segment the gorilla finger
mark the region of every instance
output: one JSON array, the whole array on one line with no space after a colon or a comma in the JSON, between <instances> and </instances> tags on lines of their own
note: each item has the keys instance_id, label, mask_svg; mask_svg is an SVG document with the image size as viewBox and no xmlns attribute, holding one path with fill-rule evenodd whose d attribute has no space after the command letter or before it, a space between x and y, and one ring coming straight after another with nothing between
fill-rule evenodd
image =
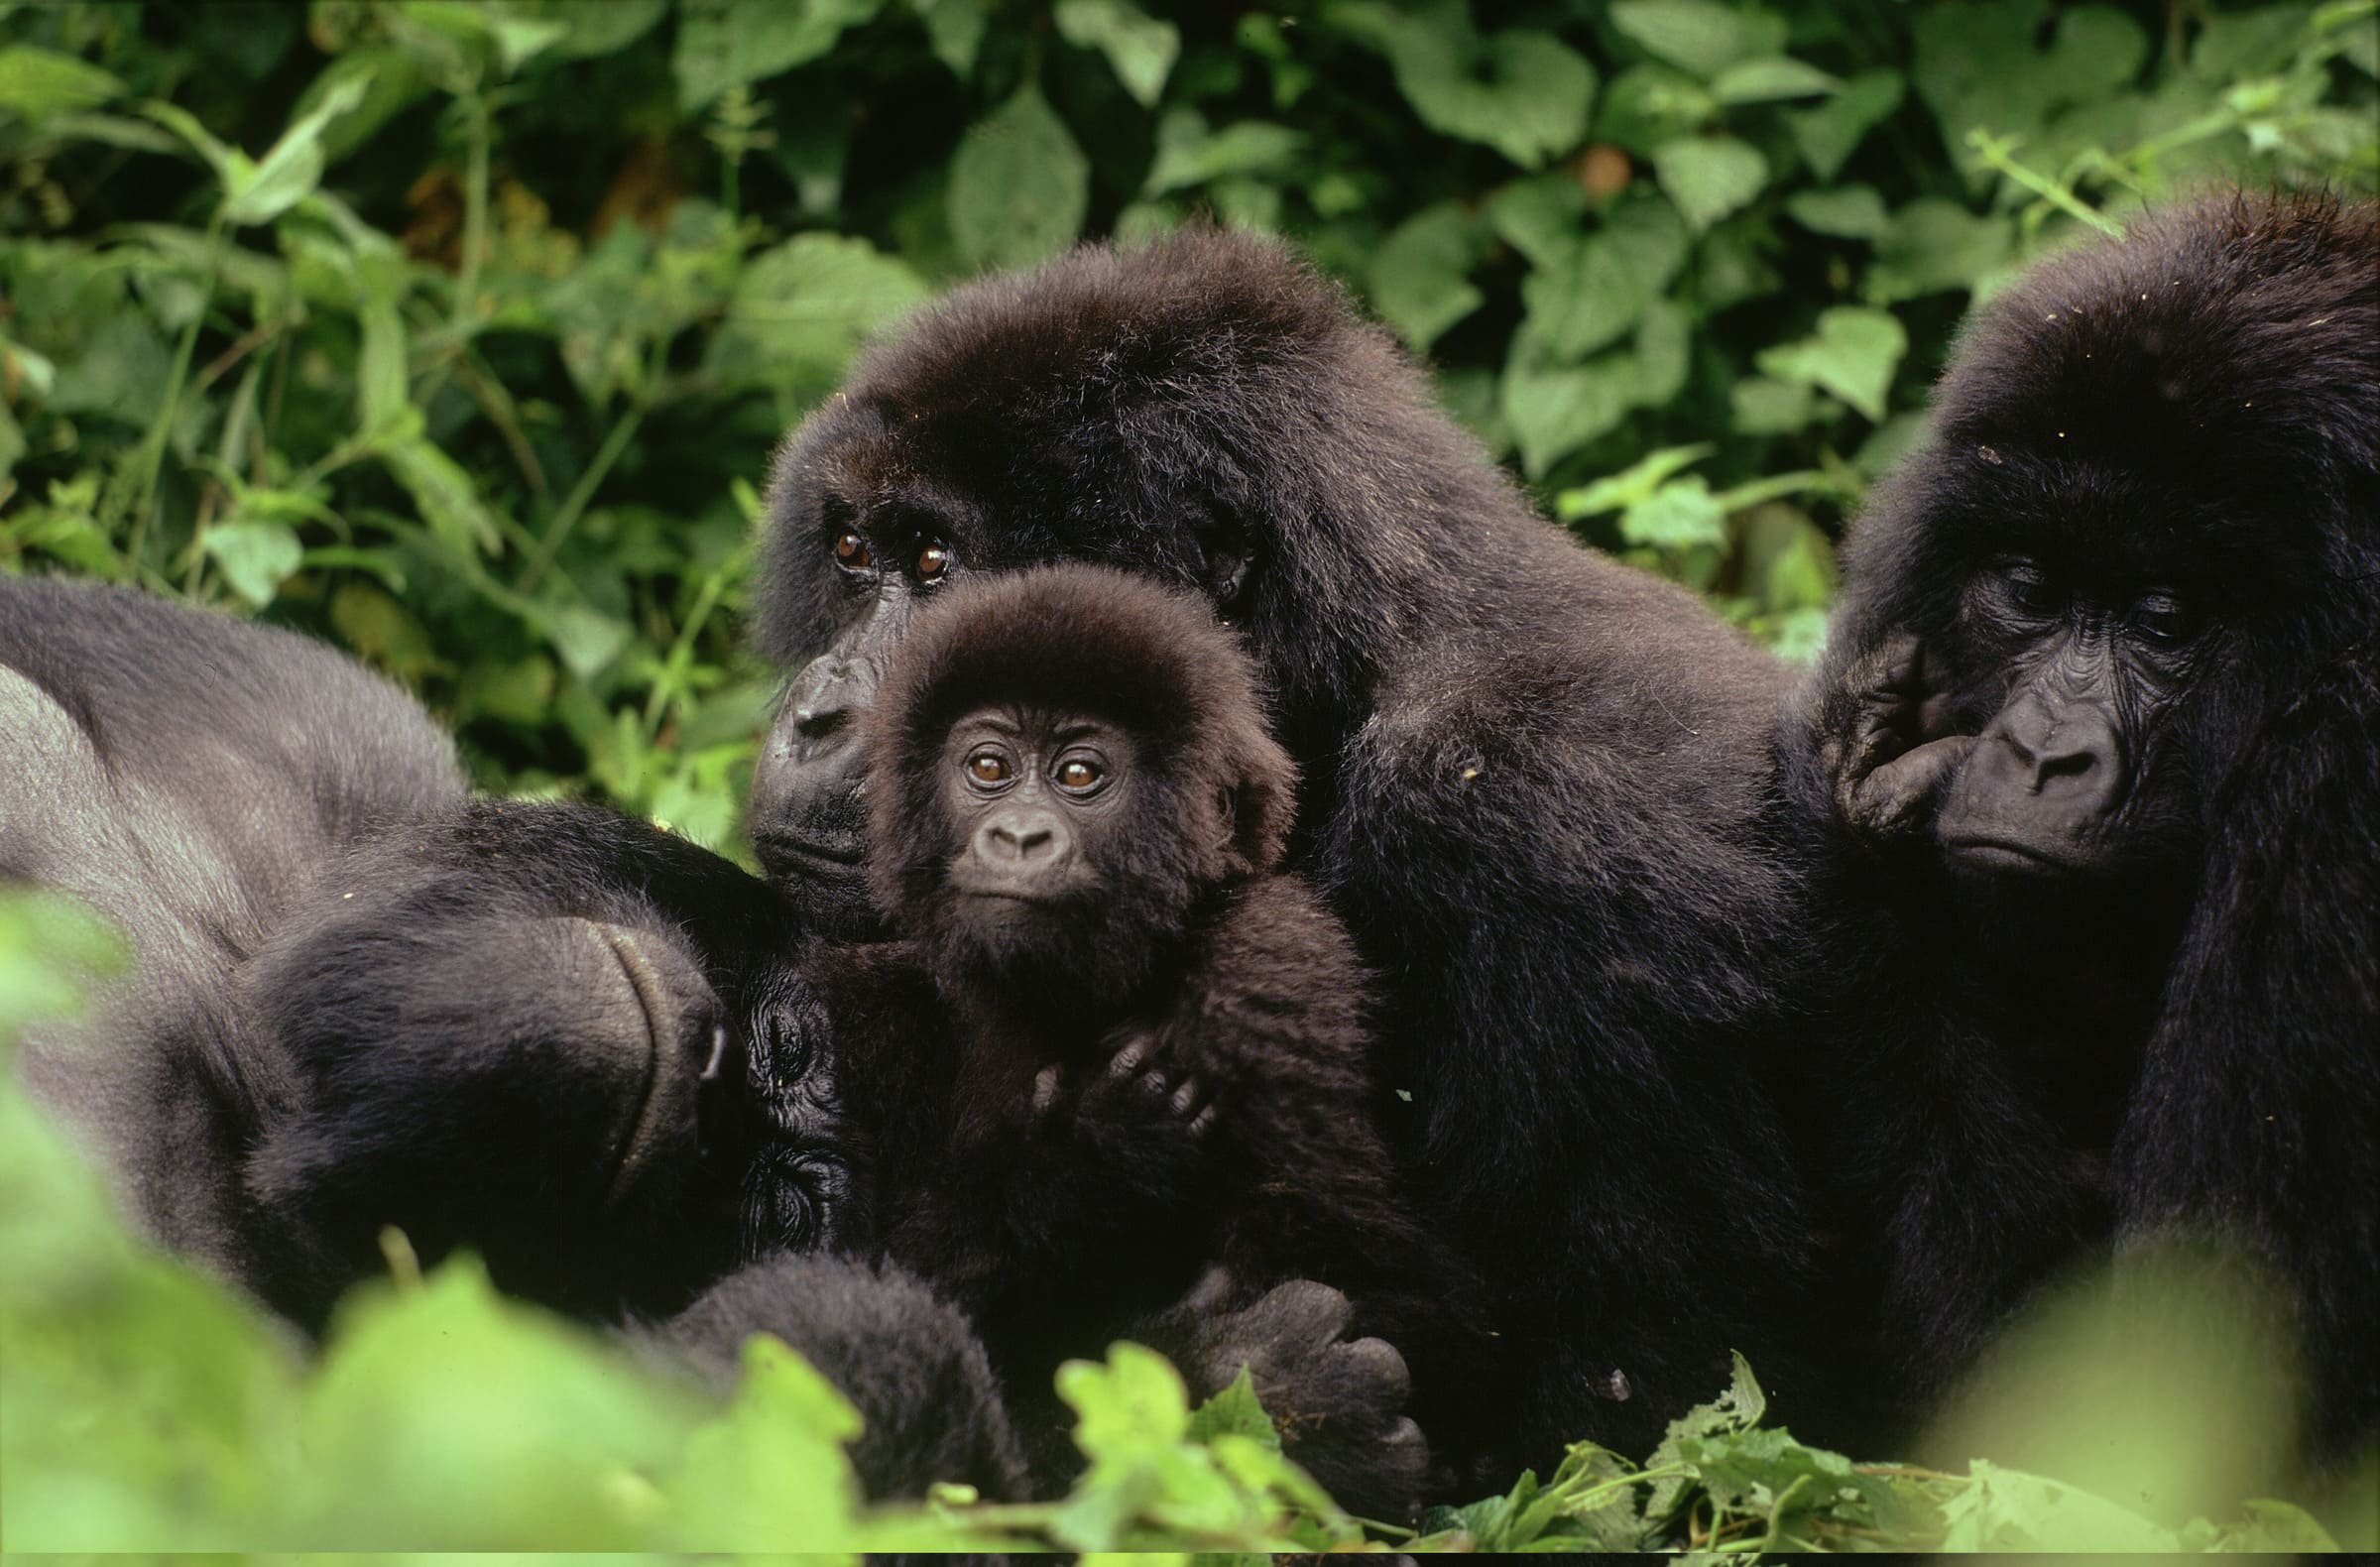
<instances>
[{"instance_id":1,"label":"gorilla finger","mask_svg":"<svg viewBox=\"0 0 2380 1567\"><path fill-rule=\"evenodd\" d=\"M1319 1344L1336 1340L1352 1320L1353 1306L1347 1296L1336 1288L1312 1279L1294 1279L1274 1287L1250 1308L1246 1315L1276 1326L1280 1337L1293 1330L1299 1337Z\"/></svg>"},{"instance_id":2,"label":"gorilla finger","mask_svg":"<svg viewBox=\"0 0 2380 1567\"><path fill-rule=\"evenodd\" d=\"M1130 1076L1147 1061L1153 1050L1153 1041L1143 1034L1130 1039L1117 1049L1109 1063L1108 1072L1111 1077L1120 1079Z\"/></svg>"},{"instance_id":3,"label":"gorilla finger","mask_svg":"<svg viewBox=\"0 0 2380 1567\"><path fill-rule=\"evenodd\" d=\"M1351 1387L1361 1387L1366 1401L1375 1403L1383 1410L1402 1407L1411 1393L1410 1372L1401 1354L1385 1340L1368 1336L1343 1345L1336 1358Z\"/></svg>"},{"instance_id":4,"label":"gorilla finger","mask_svg":"<svg viewBox=\"0 0 2380 1567\"><path fill-rule=\"evenodd\" d=\"M1237 1289L1237 1279L1227 1266L1216 1264L1207 1268L1178 1303L1175 1310L1195 1316L1211 1315L1224 1309Z\"/></svg>"},{"instance_id":5,"label":"gorilla finger","mask_svg":"<svg viewBox=\"0 0 2380 1567\"><path fill-rule=\"evenodd\" d=\"M1168 1108L1175 1117L1187 1121L1194 1117L1204 1105L1206 1097L1204 1081L1196 1076L1186 1076L1168 1099Z\"/></svg>"},{"instance_id":6,"label":"gorilla finger","mask_svg":"<svg viewBox=\"0 0 2380 1567\"><path fill-rule=\"evenodd\" d=\"M1873 834L1892 835L1911 830L1926 817L1946 784L1976 744L1973 736L1958 736L1925 743L1875 771L1854 789L1850 816L1854 824Z\"/></svg>"},{"instance_id":7,"label":"gorilla finger","mask_svg":"<svg viewBox=\"0 0 2380 1567\"><path fill-rule=\"evenodd\" d=\"M1217 1119L1217 1108L1213 1103L1209 1103L1190 1119L1187 1130L1194 1139L1203 1139L1211 1130Z\"/></svg>"},{"instance_id":8,"label":"gorilla finger","mask_svg":"<svg viewBox=\"0 0 2380 1567\"><path fill-rule=\"evenodd\" d=\"M1061 1090L1063 1082L1062 1064L1053 1062L1038 1071L1033 1080L1029 1112L1036 1117L1045 1115L1054 1104Z\"/></svg>"}]
</instances>

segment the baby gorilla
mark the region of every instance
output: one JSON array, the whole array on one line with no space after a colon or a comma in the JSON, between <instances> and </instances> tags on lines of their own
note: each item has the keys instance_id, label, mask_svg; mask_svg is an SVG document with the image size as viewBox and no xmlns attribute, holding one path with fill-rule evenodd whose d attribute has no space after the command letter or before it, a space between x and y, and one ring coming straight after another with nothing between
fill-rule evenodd
<instances>
[{"instance_id":1,"label":"baby gorilla","mask_svg":"<svg viewBox=\"0 0 2380 1567\"><path fill-rule=\"evenodd\" d=\"M989 578L922 615L887 672L871 738L874 885L958 1018L960 1040L943 1148L890 1239L892 1253L950 1291L972 1312L1002 1373L1014 1384L1028 1447L1061 1434L1029 1404L1059 1358L1143 1321L1215 1264L1237 1290L1300 1276L1342 1286L1358 1303L1358 1326L1406 1352L1423 1420L1471 1339L1460 1272L1399 1204L1373 1111L1362 972L1346 932L1304 882L1276 873L1293 808L1294 767L1267 731L1251 664L1204 605L1110 568L1068 565ZM1300 1457L1355 1509L1406 1515L1420 1500L1429 1458L1415 1422L1377 1404L1285 1408L1271 1404Z\"/></svg>"}]
</instances>

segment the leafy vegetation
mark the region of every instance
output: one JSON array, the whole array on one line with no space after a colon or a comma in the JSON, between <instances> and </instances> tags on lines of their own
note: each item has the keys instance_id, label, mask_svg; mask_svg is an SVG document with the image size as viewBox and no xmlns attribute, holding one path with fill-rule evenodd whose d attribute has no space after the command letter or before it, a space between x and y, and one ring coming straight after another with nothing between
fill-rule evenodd
<instances>
[{"instance_id":1,"label":"leafy vegetation","mask_svg":"<svg viewBox=\"0 0 2380 1567\"><path fill-rule=\"evenodd\" d=\"M1682 580L1790 656L1814 650L1833 583L1833 538L1869 479L1901 448L1961 313L2035 251L2154 199L2224 180L2380 188L2376 0L2214 6L1525 0L1483 19L1453 0L1322 0L1277 11L1089 0L130 0L0 8L0 567L94 573L324 634L422 692L492 787L596 794L728 849L773 681L740 648L757 489L774 441L834 384L866 335L962 276L1041 259L1081 236L1142 237L1200 214L1291 233L1435 368L1446 401L1583 538ZM1130 1345L1064 1374L1088 1469L1062 1502L994 1507L952 1492L919 1508L863 1507L840 1450L854 1415L802 1363L763 1341L736 1399L716 1407L584 1332L495 1296L467 1261L419 1278L401 1238L313 1358L216 1284L128 1239L84 1165L37 1121L9 1074L0 1086L0 1526L11 1549L408 1547L1331 1549L1368 1538L1284 1459L1245 1387L1194 1410L1169 1367ZM1397 1548L2322 1548L2322 1525L2278 1502L2216 1526L1980 1461L1959 1475L1848 1461L1770 1428L1747 1371L1641 1464L1584 1444L1548 1479L1438 1516ZM0 1040L65 1007L114 958L107 936L54 902L0 900Z\"/></svg>"},{"instance_id":2,"label":"leafy vegetation","mask_svg":"<svg viewBox=\"0 0 2380 1567\"><path fill-rule=\"evenodd\" d=\"M1454 0L1155 11L1115 0L222 0L0 5L0 562L96 573L311 628L413 684L458 729L484 782L518 791L589 791L727 847L771 681L739 649L755 491L776 436L831 386L864 336L958 277L1043 258L1082 235L1143 236L1199 214L1291 232L1437 369L1446 400L1585 537L1704 589L1728 615L1798 657L1821 636L1837 528L1869 477L1900 448L1959 314L2037 247L2150 197L2220 180L2376 185L2374 0L2159 9L2015 0L1752 6L1696 0L1519 4L1490 27Z\"/></svg>"}]
</instances>

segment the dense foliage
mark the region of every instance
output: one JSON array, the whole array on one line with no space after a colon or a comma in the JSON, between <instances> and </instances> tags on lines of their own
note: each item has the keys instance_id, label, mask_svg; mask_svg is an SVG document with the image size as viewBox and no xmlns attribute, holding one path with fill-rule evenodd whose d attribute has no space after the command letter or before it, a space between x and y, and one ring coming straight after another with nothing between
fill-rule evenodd
<instances>
[{"instance_id":1,"label":"dense foliage","mask_svg":"<svg viewBox=\"0 0 2380 1567\"><path fill-rule=\"evenodd\" d=\"M2374 4L2053 8L2043 0L1730 6L1707 0L1514 4L1490 27L1455 3L1178 8L1170 21L1124 0L227 0L113 4L0 4L0 562L102 573L323 631L423 691L492 784L589 790L726 845L769 682L738 650L747 541L768 451L868 332L960 276L1041 258L1081 235L1143 235L1198 213L1292 232L1437 367L1448 401L1587 537L1701 586L1756 633L1806 655L1831 588L1831 535L1870 474L1897 449L1967 301L2060 232L2211 179L2376 185Z\"/></svg>"},{"instance_id":2,"label":"dense foliage","mask_svg":"<svg viewBox=\"0 0 2380 1567\"><path fill-rule=\"evenodd\" d=\"M1437 368L1449 404L1584 537L1705 589L1724 612L1798 657L1820 636L1840 523L1911 425L1964 309L2043 244L2217 179L2380 188L2377 3L2106 5L1527 0L1504 6L1335 0L1272 11L1097 0L127 0L0 4L0 567L96 573L319 631L422 691L492 785L593 792L727 848L772 680L739 647L756 485L778 433L833 386L857 342L948 282L1097 235L1140 236L1199 214L1292 233ZM137 1246L109 1218L95 1182L0 1075L0 1524L9 1548L409 1546L1324 1548L1364 1537L1287 1463L1244 1390L1192 1411L1172 1371L1130 1346L1066 1374L1090 1470L1056 1505L862 1509L839 1450L851 1413L801 1363L762 1344L738 1399L716 1408L577 1330L496 1297L466 1263L421 1279L392 1236L392 1283L358 1297L315 1362L211 1282ZM1411 1547L2320 1546L2320 1527L2279 1503L2218 1529L1981 1462L1958 1475L1848 1462L1766 1426L1748 1372L1642 1464L1585 1445L1545 1481L1435 1518ZM64 1008L110 944L54 903L0 902L0 1039Z\"/></svg>"}]
</instances>

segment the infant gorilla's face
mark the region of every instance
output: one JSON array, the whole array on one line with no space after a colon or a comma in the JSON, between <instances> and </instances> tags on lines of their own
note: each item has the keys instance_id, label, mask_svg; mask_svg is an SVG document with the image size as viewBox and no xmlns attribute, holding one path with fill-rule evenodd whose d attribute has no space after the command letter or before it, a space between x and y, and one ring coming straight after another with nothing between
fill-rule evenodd
<instances>
[{"instance_id":1,"label":"infant gorilla's face","mask_svg":"<svg viewBox=\"0 0 2380 1567\"><path fill-rule=\"evenodd\" d=\"M1133 809L1137 750L1130 736L1113 723L1086 714L999 705L970 711L953 725L944 745L942 794L955 931L982 957L1002 966L1042 955L1112 893L1122 826Z\"/></svg>"}]
</instances>

